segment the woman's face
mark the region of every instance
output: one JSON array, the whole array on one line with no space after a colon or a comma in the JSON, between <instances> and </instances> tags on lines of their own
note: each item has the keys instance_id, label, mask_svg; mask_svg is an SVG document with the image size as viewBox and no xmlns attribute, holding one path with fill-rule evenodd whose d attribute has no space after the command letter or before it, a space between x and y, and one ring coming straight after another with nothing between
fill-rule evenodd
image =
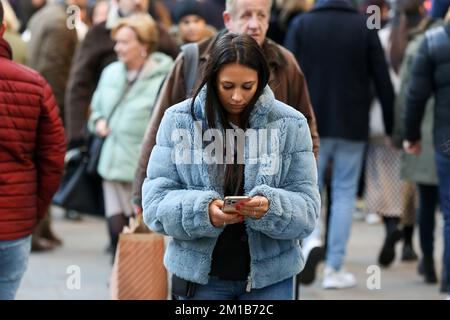
<instances>
[{"instance_id":1,"label":"woman's face","mask_svg":"<svg viewBox=\"0 0 450 320\"><path fill-rule=\"evenodd\" d=\"M118 57L118 59L126 65L132 64L136 62L144 60L147 52L145 45L139 42L137 36L135 32L132 28L126 27L122 27L117 31L115 35L115 39L116 43L114 49Z\"/></svg>"},{"instance_id":2,"label":"woman's face","mask_svg":"<svg viewBox=\"0 0 450 320\"><path fill-rule=\"evenodd\" d=\"M220 102L227 112L231 117L240 115L245 109L253 97L258 87L258 76L257 71L241 64L233 63L222 66L218 72L216 86L217 84L217 90Z\"/></svg>"},{"instance_id":3,"label":"woman's face","mask_svg":"<svg viewBox=\"0 0 450 320\"><path fill-rule=\"evenodd\" d=\"M183 41L188 43L195 42L199 42L202 38L205 31L206 25L205 20L199 16L195 15L187 15L181 19L178 25L180 34Z\"/></svg>"}]
</instances>

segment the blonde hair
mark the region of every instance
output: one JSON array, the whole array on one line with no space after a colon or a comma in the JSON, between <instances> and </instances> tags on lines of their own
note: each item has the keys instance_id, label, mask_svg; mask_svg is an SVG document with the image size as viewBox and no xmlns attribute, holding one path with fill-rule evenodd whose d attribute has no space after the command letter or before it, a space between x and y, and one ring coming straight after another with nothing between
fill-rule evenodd
<instances>
[{"instance_id":1,"label":"blonde hair","mask_svg":"<svg viewBox=\"0 0 450 320\"><path fill-rule=\"evenodd\" d=\"M149 54L157 50L159 36L156 23L153 18L149 15L140 13L141 14L135 14L125 18L120 19L116 25L111 32L113 39L117 33L121 28L126 27L131 28L136 34L137 38L140 43L149 45L147 50Z\"/></svg>"},{"instance_id":2,"label":"blonde hair","mask_svg":"<svg viewBox=\"0 0 450 320\"><path fill-rule=\"evenodd\" d=\"M225 11L233 15L236 8L236 1L239 1L237 0L226 0L226 4ZM269 1L269 12L270 12L273 2L273 0L267 0L265 1Z\"/></svg>"}]
</instances>

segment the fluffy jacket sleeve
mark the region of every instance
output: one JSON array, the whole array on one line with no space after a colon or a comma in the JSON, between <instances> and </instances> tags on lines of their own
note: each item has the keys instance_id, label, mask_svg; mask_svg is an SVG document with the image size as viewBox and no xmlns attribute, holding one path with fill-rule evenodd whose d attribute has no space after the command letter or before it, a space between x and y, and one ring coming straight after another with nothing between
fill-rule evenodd
<instances>
[{"instance_id":1,"label":"fluffy jacket sleeve","mask_svg":"<svg viewBox=\"0 0 450 320\"><path fill-rule=\"evenodd\" d=\"M317 181L317 171L315 158L312 149L312 141L308 126L305 120L301 121L297 121L296 124L291 123L287 129L292 141L292 145L291 150L284 150L282 154L283 163L288 163L280 169L286 171L281 174L283 178L278 188L273 187L263 184L257 186L250 191L250 196L262 195L269 200L269 209L265 215L259 220L248 219L250 228L263 233L270 237L281 240L294 239L301 239L306 237L313 231L320 212L320 196Z\"/></svg>"},{"instance_id":2,"label":"fluffy jacket sleeve","mask_svg":"<svg viewBox=\"0 0 450 320\"><path fill-rule=\"evenodd\" d=\"M221 198L220 194L212 190L188 190L180 178L176 164L172 160L172 153L174 146L171 140L171 134L176 127L175 112L167 112L162 120L156 139L156 145L152 151L147 170L147 177L144 182L142 191L143 197L143 209L144 221L152 230L172 237L179 240L191 240L204 237L218 237L223 229L214 227L211 223L209 217L209 204L212 200Z\"/></svg>"}]
</instances>

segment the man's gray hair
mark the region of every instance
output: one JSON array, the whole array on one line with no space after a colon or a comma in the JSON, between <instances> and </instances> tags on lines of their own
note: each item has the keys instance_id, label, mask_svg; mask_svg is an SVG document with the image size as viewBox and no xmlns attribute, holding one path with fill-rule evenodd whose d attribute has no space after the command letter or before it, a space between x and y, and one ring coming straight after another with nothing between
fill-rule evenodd
<instances>
[{"instance_id":1,"label":"man's gray hair","mask_svg":"<svg viewBox=\"0 0 450 320\"><path fill-rule=\"evenodd\" d=\"M236 2L239 0L226 0L226 4L225 11L231 14L233 14L233 12L236 8L235 9ZM269 1L270 6L269 7L269 12L271 8L273 3L273 0L266 0Z\"/></svg>"}]
</instances>

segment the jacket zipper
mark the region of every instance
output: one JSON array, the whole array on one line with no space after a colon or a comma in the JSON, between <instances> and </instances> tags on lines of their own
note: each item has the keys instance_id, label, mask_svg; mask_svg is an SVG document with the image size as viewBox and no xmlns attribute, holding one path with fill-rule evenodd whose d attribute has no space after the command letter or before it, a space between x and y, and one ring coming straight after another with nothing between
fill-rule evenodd
<instances>
[{"instance_id":1,"label":"jacket zipper","mask_svg":"<svg viewBox=\"0 0 450 320\"><path fill-rule=\"evenodd\" d=\"M252 283L251 273L250 273L247 280L246 292L250 292L251 291Z\"/></svg>"}]
</instances>

